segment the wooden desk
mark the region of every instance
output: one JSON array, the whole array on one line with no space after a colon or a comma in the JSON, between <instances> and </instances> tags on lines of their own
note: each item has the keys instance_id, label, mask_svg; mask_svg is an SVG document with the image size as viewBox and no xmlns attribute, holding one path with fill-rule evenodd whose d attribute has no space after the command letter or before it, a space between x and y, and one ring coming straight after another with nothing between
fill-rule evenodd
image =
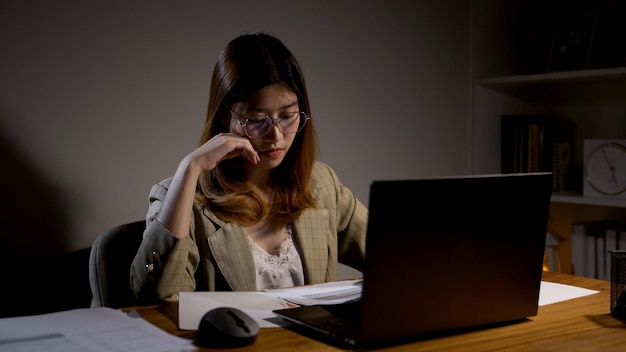
<instances>
[{"instance_id":1,"label":"wooden desk","mask_svg":"<svg viewBox=\"0 0 626 352\"><path fill-rule=\"evenodd\" d=\"M539 308L538 315L520 323L426 340L385 348L385 351L561 351L626 351L626 324L610 316L610 282L563 274L544 272L543 280L583 287L601 291L596 294L545 306ZM253 345L243 348L229 349L229 351L340 351L331 345L304 336L284 328L266 328L261 330L258 339ZM194 339L196 332L177 330L177 304L168 304L155 306L129 308L124 310L136 309L143 318L166 331L183 338ZM198 351L211 351L199 347Z\"/></svg>"}]
</instances>

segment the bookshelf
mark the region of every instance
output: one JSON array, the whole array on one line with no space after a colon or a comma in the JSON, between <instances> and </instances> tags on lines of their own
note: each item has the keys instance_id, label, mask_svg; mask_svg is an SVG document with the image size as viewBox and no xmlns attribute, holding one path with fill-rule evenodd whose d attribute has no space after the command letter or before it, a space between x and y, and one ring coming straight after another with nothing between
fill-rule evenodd
<instances>
[{"instance_id":1,"label":"bookshelf","mask_svg":"<svg viewBox=\"0 0 626 352\"><path fill-rule=\"evenodd\" d=\"M611 198L591 198L582 196L583 140L594 138L619 139L626 138L626 50L623 64L616 67L607 67L600 62L591 60L588 67L575 70L547 72L553 34L559 17L584 12L608 13L604 5L617 3L623 11L612 15L624 17L624 36L620 42L626 44L626 0L585 2L515 0L503 2L496 0L474 0L472 24L472 72L473 76L471 114L473 135L472 166L474 173L501 173L501 116L506 115L551 115L576 126L572 149L573 160L567 187L562 191L553 193L549 229L565 239L559 248L563 272L571 273L571 236L572 224L584 221L606 220L626 220L626 200ZM520 34L531 27L536 35L533 40L520 40ZM597 40L598 44L607 43Z\"/></svg>"}]
</instances>

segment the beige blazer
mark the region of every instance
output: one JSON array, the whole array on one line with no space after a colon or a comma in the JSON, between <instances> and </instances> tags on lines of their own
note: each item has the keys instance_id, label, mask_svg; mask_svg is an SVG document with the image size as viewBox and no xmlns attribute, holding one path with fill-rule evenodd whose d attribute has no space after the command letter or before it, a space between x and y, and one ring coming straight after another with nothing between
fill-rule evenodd
<instances>
[{"instance_id":1,"label":"beige blazer","mask_svg":"<svg viewBox=\"0 0 626 352\"><path fill-rule=\"evenodd\" d=\"M179 291L210 290L256 291L255 267L245 228L235 223L227 223L219 219L199 202L194 204L190 230L191 234L186 240L178 240L161 224L155 219L172 179L168 178L152 187L150 194L150 205L147 217L147 227L140 247L131 268L131 286L138 297L147 300L177 300ZM363 270L368 210L349 190L340 183L334 171L326 164L317 161L312 171L311 190L317 202L317 208L306 210L293 224L293 238L302 260L306 285L336 280L337 263L341 262L359 270Z\"/></svg>"}]
</instances>

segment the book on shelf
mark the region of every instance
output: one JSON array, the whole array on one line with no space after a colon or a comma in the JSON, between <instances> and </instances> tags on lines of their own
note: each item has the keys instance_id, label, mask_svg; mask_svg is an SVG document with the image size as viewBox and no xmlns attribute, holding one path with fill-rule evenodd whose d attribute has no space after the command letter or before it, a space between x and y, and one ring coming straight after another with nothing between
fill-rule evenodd
<instances>
[{"instance_id":1,"label":"book on shelf","mask_svg":"<svg viewBox=\"0 0 626 352\"><path fill-rule=\"evenodd\" d=\"M603 257L601 248L604 246L604 237L602 233L598 233L593 235L589 235L585 237L586 244L585 245L585 274L584 276L598 279L603 277L603 271L604 267L603 265L599 265L602 261Z\"/></svg>"},{"instance_id":2,"label":"book on shelf","mask_svg":"<svg viewBox=\"0 0 626 352\"><path fill-rule=\"evenodd\" d=\"M567 175L569 171L569 164L571 160L571 155L570 144L566 142L553 143L553 165L552 169L553 175L553 185L552 187L553 191L559 192L566 189L566 183Z\"/></svg>"},{"instance_id":3,"label":"book on shelf","mask_svg":"<svg viewBox=\"0 0 626 352\"><path fill-rule=\"evenodd\" d=\"M572 272L575 275L605 280L610 280L611 270L611 257L607 252L617 249L626 249L626 225L613 221L595 220L589 221L579 222L572 224L571 240Z\"/></svg>"},{"instance_id":4,"label":"book on shelf","mask_svg":"<svg viewBox=\"0 0 626 352\"><path fill-rule=\"evenodd\" d=\"M552 156L553 152L552 147L554 133L555 117L551 115L503 115L501 122L501 165L503 173L520 173L533 172L552 171Z\"/></svg>"},{"instance_id":5,"label":"book on shelf","mask_svg":"<svg viewBox=\"0 0 626 352\"><path fill-rule=\"evenodd\" d=\"M561 192L569 189L573 189L572 184L573 180L574 166L573 168L575 154L574 149L575 127L574 123L561 121L557 121L555 127L554 131L552 168L553 176L553 191L557 192Z\"/></svg>"},{"instance_id":6,"label":"book on shelf","mask_svg":"<svg viewBox=\"0 0 626 352\"><path fill-rule=\"evenodd\" d=\"M554 115L501 115L501 173L553 172L553 191L562 191L566 189L571 165L573 161L574 126L572 123L559 121Z\"/></svg>"}]
</instances>

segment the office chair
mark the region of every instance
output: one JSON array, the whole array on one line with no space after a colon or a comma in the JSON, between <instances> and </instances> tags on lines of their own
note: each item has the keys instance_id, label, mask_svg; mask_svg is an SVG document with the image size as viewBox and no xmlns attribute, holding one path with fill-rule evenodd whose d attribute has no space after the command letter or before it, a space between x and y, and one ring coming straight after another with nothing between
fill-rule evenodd
<instances>
[{"instance_id":1,"label":"office chair","mask_svg":"<svg viewBox=\"0 0 626 352\"><path fill-rule=\"evenodd\" d=\"M91 307L105 307L118 308L141 305L140 300L136 298L130 287L130 266L141 243L146 224L144 219L114 227L100 234L93 244L89 259L89 279L92 295Z\"/></svg>"}]
</instances>

